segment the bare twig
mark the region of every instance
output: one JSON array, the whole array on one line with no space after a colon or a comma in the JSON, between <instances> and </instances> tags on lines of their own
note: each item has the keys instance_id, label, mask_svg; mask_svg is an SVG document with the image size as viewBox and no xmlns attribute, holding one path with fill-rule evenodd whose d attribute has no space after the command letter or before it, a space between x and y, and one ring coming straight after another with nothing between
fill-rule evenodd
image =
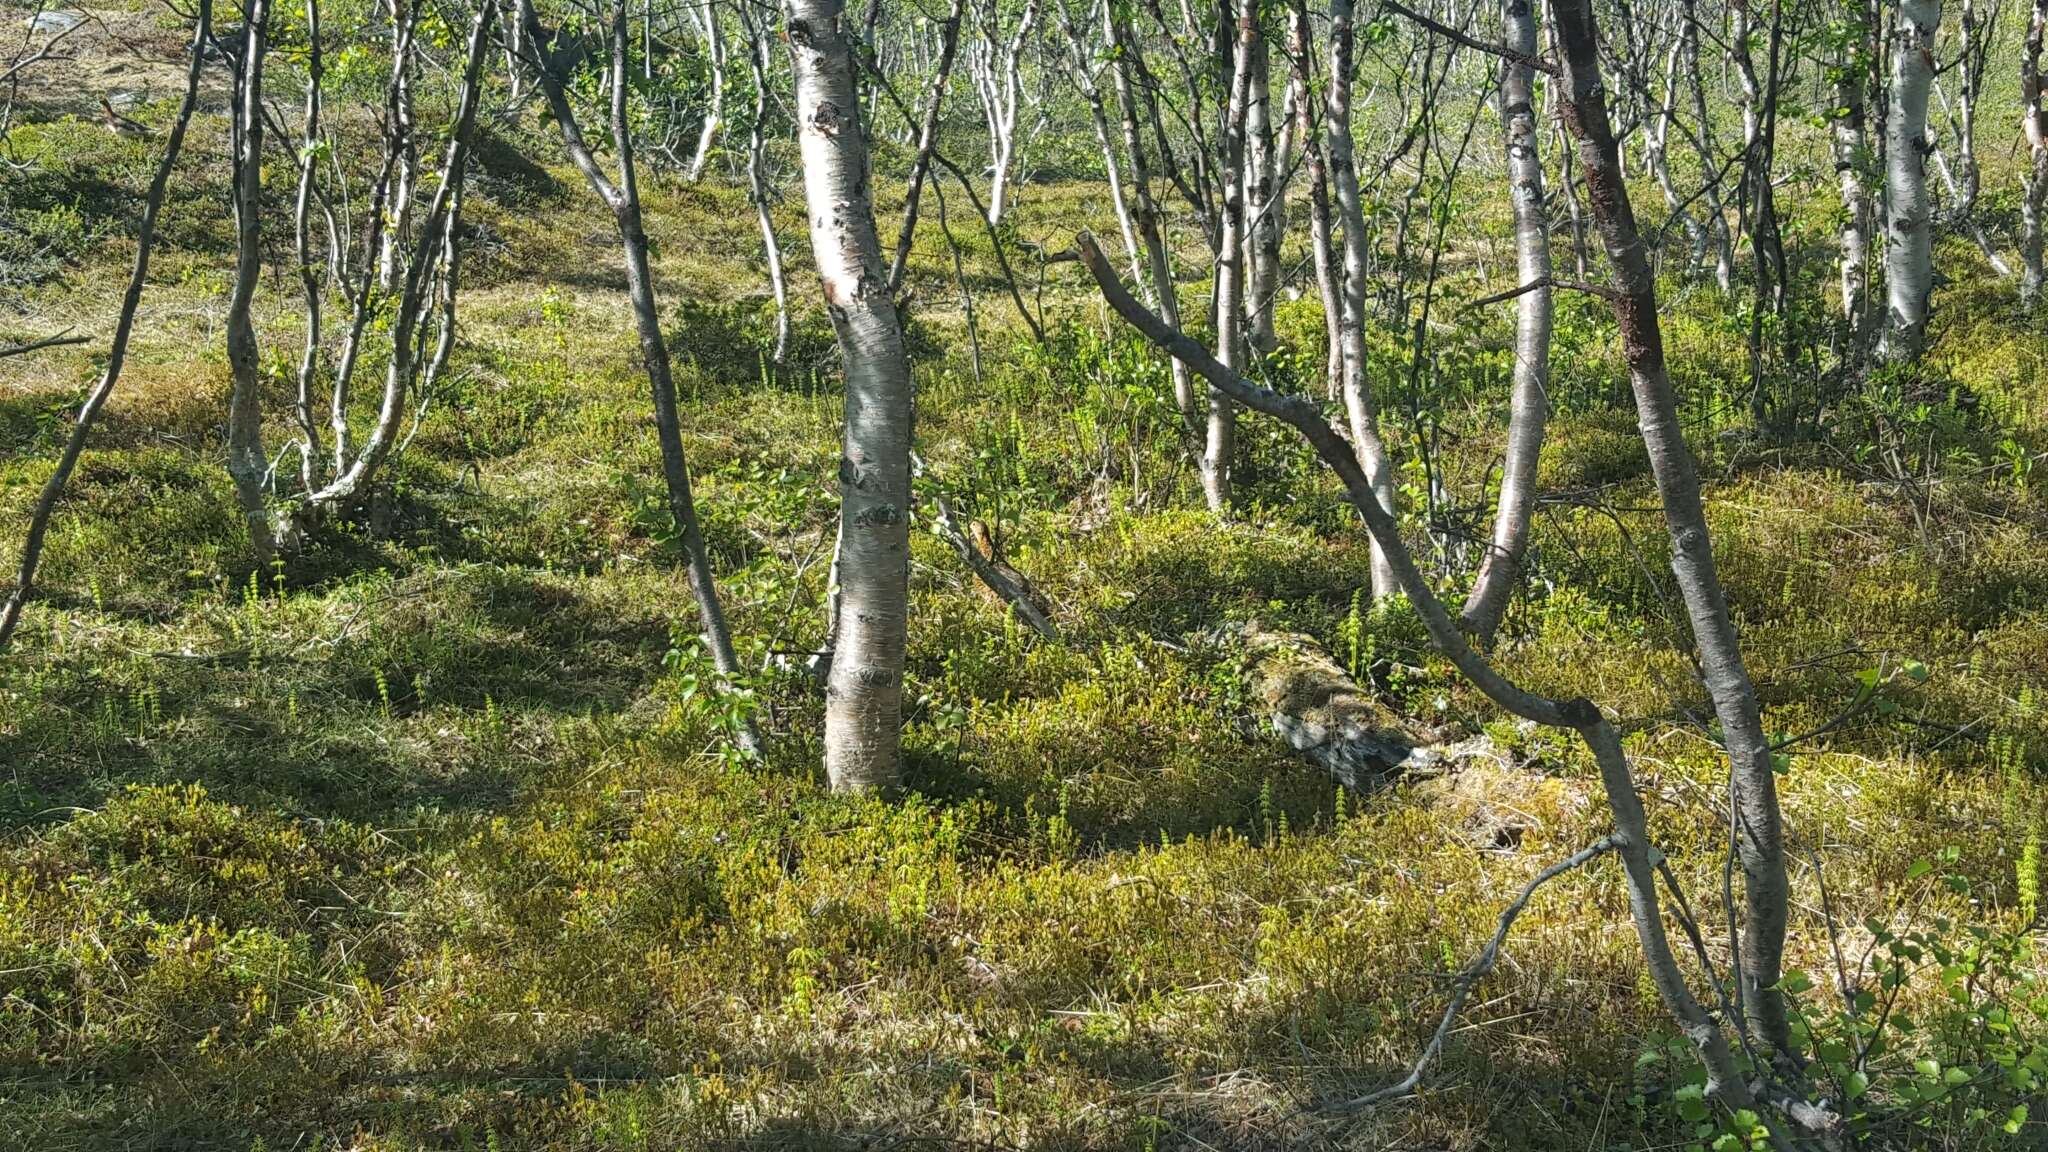
<instances>
[{"instance_id":1,"label":"bare twig","mask_svg":"<svg viewBox=\"0 0 2048 1152\"><path fill-rule=\"evenodd\" d=\"M1613 837L1603 838L1539 872L1501 913L1494 934L1476 958L1454 982L1452 996L1433 1035L1406 1075L1398 1082L1347 1102L1343 1107L1350 1110L1358 1110L1407 1095L1415 1089L1428 1067L1437 1057L1472 988L1492 970L1498 962L1501 948L1514 922L1526 908L1535 891L1545 883L1563 873L1586 864L1616 847Z\"/></svg>"},{"instance_id":2,"label":"bare twig","mask_svg":"<svg viewBox=\"0 0 2048 1152\"><path fill-rule=\"evenodd\" d=\"M1543 56L1523 53L1502 45L1485 42L1406 7L1395 0L1381 0L1381 7L1404 16L1436 34L1466 47L1526 66L1549 75L1557 75L1559 70L1555 64Z\"/></svg>"},{"instance_id":3,"label":"bare twig","mask_svg":"<svg viewBox=\"0 0 2048 1152\"><path fill-rule=\"evenodd\" d=\"M0 348L0 359L25 354L53 347L76 345L88 342L89 337L60 334L61 335L31 341L23 344Z\"/></svg>"}]
</instances>

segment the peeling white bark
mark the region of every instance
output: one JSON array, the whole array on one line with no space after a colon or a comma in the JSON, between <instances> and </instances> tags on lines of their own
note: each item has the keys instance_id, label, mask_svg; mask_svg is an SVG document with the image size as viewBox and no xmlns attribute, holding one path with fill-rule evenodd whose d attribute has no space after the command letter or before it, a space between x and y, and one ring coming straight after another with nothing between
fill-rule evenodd
<instances>
[{"instance_id":1,"label":"peeling white bark","mask_svg":"<svg viewBox=\"0 0 2048 1152\"><path fill-rule=\"evenodd\" d=\"M1890 361L1916 360L1924 342L1933 286L1931 215L1926 180L1928 154L1927 119L1929 93L1936 67L1934 55L1942 12L1940 0L1899 0L1892 73L1892 99L1887 125L1887 182L1888 204L1886 268L1888 319L1881 352Z\"/></svg>"},{"instance_id":2,"label":"peeling white bark","mask_svg":"<svg viewBox=\"0 0 2048 1152\"><path fill-rule=\"evenodd\" d=\"M813 250L826 304L841 347L846 385L841 491L838 638L826 685L825 767L835 790L858 791L892 786L900 779L900 738L908 589L912 383L899 318L889 292L870 199L866 145L859 130L851 51L840 23L842 0L784 0L788 41L796 77L797 119Z\"/></svg>"}]
</instances>

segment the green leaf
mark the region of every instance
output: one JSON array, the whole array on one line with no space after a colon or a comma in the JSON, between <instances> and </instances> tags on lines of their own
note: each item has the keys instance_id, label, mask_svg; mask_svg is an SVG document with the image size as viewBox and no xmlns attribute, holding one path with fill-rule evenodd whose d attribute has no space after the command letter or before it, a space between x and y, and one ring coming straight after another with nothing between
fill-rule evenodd
<instances>
[{"instance_id":1,"label":"green leaf","mask_svg":"<svg viewBox=\"0 0 2048 1152\"><path fill-rule=\"evenodd\" d=\"M2020 1129L2027 1121L2029 1114L2029 1110L2027 1104L2019 1104L2012 1109L2003 1126L2003 1130L2008 1134L2017 1134Z\"/></svg>"}]
</instances>

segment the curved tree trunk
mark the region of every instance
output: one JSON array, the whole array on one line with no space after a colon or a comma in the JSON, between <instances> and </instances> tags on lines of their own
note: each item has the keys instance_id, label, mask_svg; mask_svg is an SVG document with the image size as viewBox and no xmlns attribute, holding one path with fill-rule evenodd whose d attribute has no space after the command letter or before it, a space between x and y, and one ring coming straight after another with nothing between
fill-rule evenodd
<instances>
[{"instance_id":1,"label":"curved tree trunk","mask_svg":"<svg viewBox=\"0 0 2048 1152\"><path fill-rule=\"evenodd\" d=\"M1332 242L1332 217L1323 145L1315 132L1311 77L1313 58L1313 33L1305 0L1290 0L1289 17L1290 92L1295 119L1295 131L1301 147L1310 200L1310 238L1311 256L1325 323L1326 353L1326 392L1335 399L1342 387L1344 361L1340 272ZM1177 327L1177 318L1167 317Z\"/></svg>"},{"instance_id":2,"label":"curved tree trunk","mask_svg":"<svg viewBox=\"0 0 2048 1152\"><path fill-rule=\"evenodd\" d=\"M937 146L944 101L957 53L965 0L952 0L950 11L941 26L939 55L927 93L918 140L918 149L907 184L903 219L889 273L889 286L892 293L901 289L913 241L921 196Z\"/></svg>"},{"instance_id":3,"label":"curved tree trunk","mask_svg":"<svg viewBox=\"0 0 2048 1152\"><path fill-rule=\"evenodd\" d=\"M908 588L912 382L899 319L889 292L870 200L866 146L857 127L852 55L840 23L842 0L784 0L788 40L796 78L797 118L813 249L824 296L840 344L846 381L845 427L840 475L839 635L826 686L825 767L835 790L849 791L891 786L900 779L900 741Z\"/></svg>"},{"instance_id":4,"label":"curved tree trunk","mask_svg":"<svg viewBox=\"0 0 2048 1152\"><path fill-rule=\"evenodd\" d=\"M1106 105L1098 78L1099 70L1094 67L1097 53L1086 38L1065 0L1054 0L1068 48L1073 79L1089 109L1090 120L1103 168L1108 194L1134 278L1142 280L1143 273L1136 231L1124 193L1122 173L1112 141Z\"/></svg>"},{"instance_id":5,"label":"curved tree trunk","mask_svg":"<svg viewBox=\"0 0 2048 1152\"><path fill-rule=\"evenodd\" d=\"M1149 279L1143 282L1146 297L1175 328L1180 326L1180 309L1165 240L1161 211L1151 192L1151 171L1140 128L1139 106L1132 74L1134 66L1142 70L1134 39L1116 4L1105 4L1104 9L1106 29L1113 46L1113 78L1118 98L1122 135L1131 166L1131 182L1136 208L1136 223L1145 249ZM1186 365L1175 359L1171 366L1177 407L1190 429L1198 422L1194 382Z\"/></svg>"},{"instance_id":6,"label":"curved tree trunk","mask_svg":"<svg viewBox=\"0 0 2048 1152\"><path fill-rule=\"evenodd\" d=\"M1655 882L1656 857L1643 807L1618 733L1592 702L1582 697L1562 701L1540 696L1515 685L1468 645L1407 550L1395 521L1383 506L1351 449L1312 404L1298 397L1285 397L1246 381L1203 352L1195 342L1152 317L1124 291L1090 235L1078 237L1079 255L1113 309L1167 352L1188 362L1195 370L1239 400L1294 427L1343 483L1347 496L1387 555L1400 589L1413 602L1437 650L1494 703L1520 718L1578 733L1595 759L1616 827L1612 842L1623 862L1633 922L1653 985L1708 1069L1707 1093L1732 1110L1749 1106L1752 1100L1723 1030L1686 984L1664 927ZM1578 0L1559 0L1559 10Z\"/></svg>"},{"instance_id":7,"label":"curved tree trunk","mask_svg":"<svg viewBox=\"0 0 2048 1152\"><path fill-rule=\"evenodd\" d=\"M532 0L516 0L525 37L537 57L539 81L572 161L612 214L620 239L642 359L650 381L657 434L669 507L686 560L705 640L717 672L728 678L741 672L717 590L695 505L677 409L671 362L654 290L638 190L627 102L628 36L625 0L613 0L609 24L610 119L618 170L617 184L607 177L586 142L567 92L567 79L548 47L552 39L540 24ZM736 735L741 748L750 753L760 750L759 735L749 719Z\"/></svg>"},{"instance_id":8,"label":"curved tree trunk","mask_svg":"<svg viewBox=\"0 0 2048 1152\"><path fill-rule=\"evenodd\" d=\"M1462 613L1462 626L1490 644L1519 578L1534 509L1538 461L1548 414L1547 394L1552 323L1551 260L1533 88L1533 69L1525 60L1505 63L1501 99L1520 285L1542 285L1519 295L1510 419L1501 490L1491 544ZM1507 0L1505 8L1506 46L1526 58L1535 56L1537 41L1532 0Z\"/></svg>"},{"instance_id":9,"label":"curved tree trunk","mask_svg":"<svg viewBox=\"0 0 2048 1152\"><path fill-rule=\"evenodd\" d=\"M7 650L32 590L48 526L57 503L81 455L93 423L119 380L149 269L156 224L196 104L211 34L211 0L197 0L195 33L183 98L144 202L137 237L137 251L101 379L86 398L56 466L42 490L33 511L23 545L15 587L0 610L0 654Z\"/></svg>"},{"instance_id":10,"label":"curved tree trunk","mask_svg":"<svg viewBox=\"0 0 2048 1152\"><path fill-rule=\"evenodd\" d=\"M430 391L452 349L454 306L459 267L456 256L462 186L475 119L481 100L482 72L495 0L485 0L471 25L455 120L433 199L418 232L412 256L395 264L398 294L390 317L391 342L378 418L363 448L331 482L305 496L305 512L310 515L347 503L365 490L397 443L398 432L412 393ZM422 366L415 343L428 309L437 265L445 308L435 354Z\"/></svg>"},{"instance_id":11,"label":"curved tree trunk","mask_svg":"<svg viewBox=\"0 0 2048 1152\"><path fill-rule=\"evenodd\" d=\"M1354 6L1351 0L1333 0L1330 10L1330 74L1326 83L1328 156L1342 230L1343 271L1341 325L1343 392L1353 445L1372 488L1391 516L1394 509L1393 472L1377 430L1370 385L1366 377L1364 327L1365 321L1366 237L1353 142L1352 109ZM1372 593L1375 600L1393 595L1398 589L1383 549L1376 538L1371 551Z\"/></svg>"},{"instance_id":12,"label":"curved tree trunk","mask_svg":"<svg viewBox=\"0 0 2048 1152\"><path fill-rule=\"evenodd\" d=\"M701 29L706 39L711 85L710 101L692 157L687 167L686 178L693 183L699 180L724 123L723 113L725 92L726 54L722 23L716 3L707 1L701 9Z\"/></svg>"},{"instance_id":13,"label":"curved tree trunk","mask_svg":"<svg viewBox=\"0 0 2048 1152\"><path fill-rule=\"evenodd\" d=\"M749 198L755 209L772 293L776 308L776 341L772 360L779 366L786 356L790 324L786 284L781 250L772 219L766 163L769 71L769 41L762 34L744 4L739 10L742 27L749 39L749 64L756 95L750 131L748 161ZM913 182L912 208L907 209L907 214L914 213L915 187ZM929 163L929 153L921 153L920 162ZM955 13L959 12L959 0L955 0Z\"/></svg>"},{"instance_id":14,"label":"curved tree trunk","mask_svg":"<svg viewBox=\"0 0 2048 1152\"><path fill-rule=\"evenodd\" d=\"M1589 203L1611 265L1612 298L1644 440L1663 505L1677 585L1688 611L1705 685L1719 719L1731 768L1731 788L1747 897L1739 954L1740 981L1737 992L1751 1036L1774 1052L1791 1055L1785 1003L1779 990L1788 899L1782 827L1770 749L1763 732L1757 701L1718 577L1693 455L1685 442L1665 361L1654 280L1618 164L1618 148L1607 117L1593 16L1588 0L1554 0L1557 39L1562 48L1565 123L1578 142Z\"/></svg>"},{"instance_id":15,"label":"curved tree trunk","mask_svg":"<svg viewBox=\"0 0 2048 1152\"><path fill-rule=\"evenodd\" d=\"M1705 93L1705 77L1699 53L1700 28L1694 0L1681 0L1680 39L1681 71L1688 80L1696 122L1694 135L1704 185L1701 197L1706 216L1706 238L1713 248L1716 284L1725 293L1732 287L1734 259L1733 243L1720 190L1720 162L1715 149L1712 117Z\"/></svg>"}]
</instances>

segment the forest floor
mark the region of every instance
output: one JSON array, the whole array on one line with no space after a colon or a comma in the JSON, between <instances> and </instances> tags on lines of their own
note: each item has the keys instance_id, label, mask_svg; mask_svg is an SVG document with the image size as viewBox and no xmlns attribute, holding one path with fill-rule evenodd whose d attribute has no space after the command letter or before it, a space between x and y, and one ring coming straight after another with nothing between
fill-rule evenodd
<instances>
[{"instance_id":1,"label":"forest floor","mask_svg":"<svg viewBox=\"0 0 2048 1152\"><path fill-rule=\"evenodd\" d=\"M799 314L786 363L769 364L765 278L746 197L727 182L650 181L650 218L707 532L772 750L762 763L733 756L655 484L657 452L611 235L575 176L486 149L455 365L375 508L326 530L279 571L252 571L223 463L225 229L219 124L197 126L127 372L65 500L23 632L0 671L0 1146L18 1149L712 1147L1640 1148L1684 1145L1688 1077L1641 965L1616 864L1600 861L1541 889L1417 1097L1354 1115L1334 1106L1397 1078L1434 1028L1450 984L1522 884L1608 829L1591 764L1564 741L1515 729L1428 652L1409 614L1361 606L1369 555L1335 488L1284 430L1247 416L1236 515L1203 514L1164 367L1106 318L1072 269L1017 258L1027 304L1048 311L1044 347L1018 322L970 209L949 202L975 290L979 368L936 220L920 231L912 337L925 480L989 523L1055 606L1060 645L1008 622L943 543L919 528L913 551L907 794L850 800L822 787L817 693L789 665L818 644L835 501L838 361L809 273L799 203L778 208ZM1772 441L1750 434L1739 301L1675 286L1666 316L1728 588L1771 731L1804 734L1863 700L1850 721L1788 748L1781 782L1795 865L1791 966L1812 976L1802 1007L1831 1014L1839 975L1871 985L1877 931L2026 933L2034 916L2048 634L2045 337L1996 286L1962 274L1941 296L1930 370L1825 413L1826 433ZM1666 542L1605 319L1586 301L1563 301L1533 577L1510 613L1498 659L1533 688L1588 695L1621 721L1673 873L1720 938L1725 778L1665 571ZM1247 691L1229 626L1252 620L1309 633L1416 722L1490 734L1499 757L1453 776L1348 796L1272 736ZM103 335L132 246L126 232L150 146L67 121L16 127L15 149L37 166L8 209L54 259L48 276L8 287L21 326ZM1442 308L1421 387L1406 383L1406 340L1375 337L1390 426L1407 462L1437 429L1436 481L1455 507L1477 509L1501 439L1511 310ZM98 341L0 365L0 560L11 570L25 518L102 351ZM1098 185L1024 186L1011 235L1059 249L1082 222L1114 235ZM1321 324L1312 297L1283 304L1276 382L1320 390ZM1444 300L1478 298L1512 270L1477 219ZM297 357L296 290L281 273L258 304L267 361ZM1954 1146L1966 1118L1934 1100L1884 1137ZM1931 1022L1951 991L1934 964L1914 966L1900 1003ZM1411 519L1411 536L1455 590L1476 559ZM284 447L288 368L269 395L271 451ZM883 230L901 196L884 160ZM1403 470L1412 511L1432 478Z\"/></svg>"}]
</instances>

